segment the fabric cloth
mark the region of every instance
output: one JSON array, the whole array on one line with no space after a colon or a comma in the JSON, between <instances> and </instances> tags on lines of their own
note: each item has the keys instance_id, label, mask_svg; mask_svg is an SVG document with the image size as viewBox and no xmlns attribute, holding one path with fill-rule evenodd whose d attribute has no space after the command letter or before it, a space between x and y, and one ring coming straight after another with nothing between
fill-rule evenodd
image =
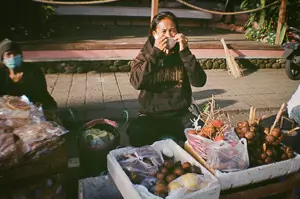
<instances>
[{"instance_id":1,"label":"fabric cloth","mask_svg":"<svg viewBox=\"0 0 300 199\"><path fill-rule=\"evenodd\" d=\"M130 123L127 130L127 133L129 137L129 141L130 145L137 147L154 144L153 143L156 141L164 139L171 139L178 143L180 142L184 142L186 139L184 132L184 129L187 128L192 127L192 124L190 120L195 118L194 114L188 112L180 117L174 118L159 118L148 116L140 116L131 122Z\"/></svg>"},{"instance_id":2,"label":"fabric cloth","mask_svg":"<svg viewBox=\"0 0 300 199\"><path fill-rule=\"evenodd\" d=\"M161 118L166 117L176 117L186 111L192 102L192 94L191 85L198 87L204 86L206 82L206 74L195 57L188 48L186 48L179 52L178 50L171 54L166 56L164 52L154 46L154 41L152 37L149 37L143 48L135 59L131 63L130 82L135 89L140 90L138 100L141 106L141 112L148 116L159 117Z\"/></svg>"},{"instance_id":3,"label":"fabric cloth","mask_svg":"<svg viewBox=\"0 0 300 199\"><path fill-rule=\"evenodd\" d=\"M2 59L2 55L5 54L3 53L12 49L19 49L16 43L15 43L8 39L4 39L4 40L0 42L0 62L4 61Z\"/></svg>"},{"instance_id":4,"label":"fabric cloth","mask_svg":"<svg viewBox=\"0 0 300 199\"><path fill-rule=\"evenodd\" d=\"M53 98L47 90L47 84L44 75L40 69L40 68L34 66L30 66L22 65L19 69L18 67L18 72L23 72L22 79L16 83L11 80L9 76L10 73L8 68L4 64L0 64L0 96L6 95L19 96L26 95L32 103L40 103L44 110L52 110L57 108L57 104Z\"/></svg>"},{"instance_id":5,"label":"fabric cloth","mask_svg":"<svg viewBox=\"0 0 300 199\"><path fill-rule=\"evenodd\" d=\"M292 109L289 117L294 120L300 125L300 105L293 107Z\"/></svg>"},{"instance_id":6,"label":"fabric cloth","mask_svg":"<svg viewBox=\"0 0 300 199\"><path fill-rule=\"evenodd\" d=\"M290 117L291 117L291 113L294 107L299 106L300 104L300 84L299 84L296 91L294 93L291 98L288 102L287 105L287 109L289 116Z\"/></svg>"}]
</instances>

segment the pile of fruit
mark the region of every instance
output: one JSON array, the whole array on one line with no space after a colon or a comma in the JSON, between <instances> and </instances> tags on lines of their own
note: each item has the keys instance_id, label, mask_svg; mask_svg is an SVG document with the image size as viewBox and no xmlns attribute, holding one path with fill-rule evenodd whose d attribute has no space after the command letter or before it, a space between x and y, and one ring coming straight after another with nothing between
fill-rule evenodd
<instances>
[{"instance_id":1,"label":"pile of fruit","mask_svg":"<svg viewBox=\"0 0 300 199\"><path fill-rule=\"evenodd\" d=\"M225 124L220 120L216 120L209 121L200 129L192 129L187 132L190 134L192 134L201 136L205 138L212 139L210 140L217 141L224 140L224 130L226 130L227 125L223 125Z\"/></svg>"},{"instance_id":2,"label":"pile of fruit","mask_svg":"<svg viewBox=\"0 0 300 199\"><path fill-rule=\"evenodd\" d=\"M209 140L215 141L219 141L224 140L224 132L228 129L229 125L224 124L223 120L221 118L226 115L220 113L220 109L216 109L215 100L214 102L214 98L212 95L212 100L207 105L207 110L201 113L200 114L197 119L196 118L193 122L194 129L188 131L188 134L198 135L204 138L211 139ZM203 121L204 125L203 126L199 128L198 125L199 120Z\"/></svg>"},{"instance_id":3,"label":"pile of fruit","mask_svg":"<svg viewBox=\"0 0 300 199\"><path fill-rule=\"evenodd\" d=\"M171 192L183 187L189 192L199 190L205 188L209 182L202 180L203 175L199 167L188 162L174 161L174 155L172 150L166 147L162 152L163 159L162 164L158 166L156 172L150 172L146 174L138 172L138 168L129 168L122 167L125 172L133 184L139 184L145 186L149 192L153 194L164 198L168 196ZM149 158L144 158L140 161L150 166L154 166L156 164ZM133 154L123 154L121 160L131 158L135 158Z\"/></svg>"},{"instance_id":4,"label":"pile of fruit","mask_svg":"<svg viewBox=\"0 0 300 199\"><path fill-rule=\"evenodd\" d=\"M200 168L188 162L184 162L182 165L180 161L176 162L175 162L171 159L167 159L169 160L165 160L163 164L159 170L156 174L156 178L157 180L152 190L150 187L149 191L160 197L166 197L170 191L173 191L183 187L187 188L189 190L194 190L200 188L198 184L198 179L196 174L202 174ZM181 177L181 179L177 181L173 181L178 178Z\"/></svg>"},{"instance_id":5,"label":"pile of fruit","mask_svg":"<svg viewBox=\"0 0 300 199\"><path fill-rule=\"evenodd\" d=\"M280 110L272 127L261 127L259 124L259 118L258 121L255 117L255 110L253 107L250 109L249 120L250 121L238 122L236 128L235 126L235 131L239 138L246 138L248 143L248 150L250 162L251 166L257 166L276 162L288 159L294 157L294 150L290 147L283 146L280 144L286 134L282 130L278 125L278 121L282 113L283 106Z\"/></svg>"}]
</instances>

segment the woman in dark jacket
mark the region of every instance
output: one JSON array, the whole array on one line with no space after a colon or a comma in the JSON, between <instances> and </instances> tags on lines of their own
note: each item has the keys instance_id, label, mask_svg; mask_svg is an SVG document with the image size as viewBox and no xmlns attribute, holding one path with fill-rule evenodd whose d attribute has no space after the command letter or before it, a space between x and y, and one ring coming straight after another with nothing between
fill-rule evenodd
<instances>
[{"instance_id":1,"label":"woman in dark jacket","mask_svg":"<svg viewBox=\"0 0 300 199\"><path fill-rule=\"evenodd\" d=\"M131 62L131 67L130 82L134 88L140 91L138 100L141 106L140 116L129 125L127 132L130 144L134 146L140 146L150 144L157 140L164 138L172 138L176 141L185 140L184 129L190 123L189 120L195 117L189 111L192 101L192 93L191 86L200 87L204 86L206 82L206 74L195 57L188 48L188 41L184 35L179 32L179 28L176 16L170 12L161 12L153 18L150 30L150 35L139 55Z\"/></svg>"},{"instance_id":2,"label":"woman in dark jacket","mask_svg":"<svg viewBox=\"0 0 300 199\"><path fill-rule=\"evenodd\" d=\"M44 110L53 110L57 108L57 104L48 92L45 78L42 72L39 68L32 66L28 67L23 64L22 57L22 53L20 49L17 44L5 38L0 44L0 96L7 95L20 96L24 95L28 97L31 102L41 104Z\"/></svg>"}]
</instances>

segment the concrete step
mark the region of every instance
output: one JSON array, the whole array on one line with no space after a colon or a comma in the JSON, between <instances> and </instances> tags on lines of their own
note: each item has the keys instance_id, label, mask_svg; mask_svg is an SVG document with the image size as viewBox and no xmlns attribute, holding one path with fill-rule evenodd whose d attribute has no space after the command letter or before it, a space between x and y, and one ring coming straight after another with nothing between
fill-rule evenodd
<instances>
[{"instance_id":1,"label":"concrete step","mask_svg":"<svg viewBox=\"0 0 300 199\"><path fill-rule=\"evenodd\" d=\"M135 58L139 53L140 49L128 49L126 50L117 49L113 50L56 50L34 51L23 51L25 62L34 62L69 61L88 61L111 60L131 60ZM240 59L267 59L282 58L283 54L283 50L232 50L231 48L230 52L233 57ZM197 59L214 59L218 58L220 59L226 57L223 49L191 49L192 53L196 56Z\"/></svg>"},{"instance_id":2,"label":"concrete step","mask_svg":"<svg viewBox=\"0 0 300 199\"><path fill-rule=\"evenodd\" d=\"M58 6L55 10L55 14L64 16L68 15L75 16L112 16L133 17L150 17L151 15L151 8L147 7L135 7L113 6ZM159 8L159 12L164 11L170 11L174 13L178 18L201 19L212 19L212 14L204 12L188 9L166 8Z\"/></svg>"}]
</instances>

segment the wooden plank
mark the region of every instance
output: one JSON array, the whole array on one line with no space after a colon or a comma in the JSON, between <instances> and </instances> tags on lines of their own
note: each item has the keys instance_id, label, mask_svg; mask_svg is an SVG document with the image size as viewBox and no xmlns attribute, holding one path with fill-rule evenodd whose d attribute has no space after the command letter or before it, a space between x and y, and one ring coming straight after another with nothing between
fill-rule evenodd
<instances>
[{"instance_id":1,"label":"wooden plank","mask_svg":"<svg viewBox=\"0 0 300 199\"><path fill-rule=\"evenodd\" d=\"M48 43L32 43L28 42L20 44L23 51L32 51L55 50L105 50L128 49L140 49L144 46L144 42L136 41L130 41L126 43L121 42L117 43L111 42L74 42ZM281 46L271 45L267 45L259 43L246 41L244 42L237 42L231 41L227 43L229 49L244 50L282 50ZM223 49L221 42L211 41L204 41L202 42L190 42L189 45L190 49Z\"/></svg>"},{"instance_id":2,"label":"wooden plank","mask_svg":"<svg viewBox=\"0 0 300 199\"><path fill-rule=\"evenodd\" d=\"M256 199L274 195L276 194L292 192L298 187L300 186L300 177L298 174L294 174L294 175L287 177L286 180L280 182L272 183L268 184L266 181L266 185L255 188L250 189L231 193L229 194L223 194L221 193L220 199L242 199L240 198L247 199Z\"/></svg>"},{"instance_id":3,"label":"wooden plank","mask_svg":"<svg viewBox=\"0 0 300 199\"><path fill-rule=\"evenodd\" d=\"M150 25L152 21L152 20L154 17L154 16L158 14L159 1L157 0L152 0L151 7L151 16Z\"/></svg>"}]
</instances>

